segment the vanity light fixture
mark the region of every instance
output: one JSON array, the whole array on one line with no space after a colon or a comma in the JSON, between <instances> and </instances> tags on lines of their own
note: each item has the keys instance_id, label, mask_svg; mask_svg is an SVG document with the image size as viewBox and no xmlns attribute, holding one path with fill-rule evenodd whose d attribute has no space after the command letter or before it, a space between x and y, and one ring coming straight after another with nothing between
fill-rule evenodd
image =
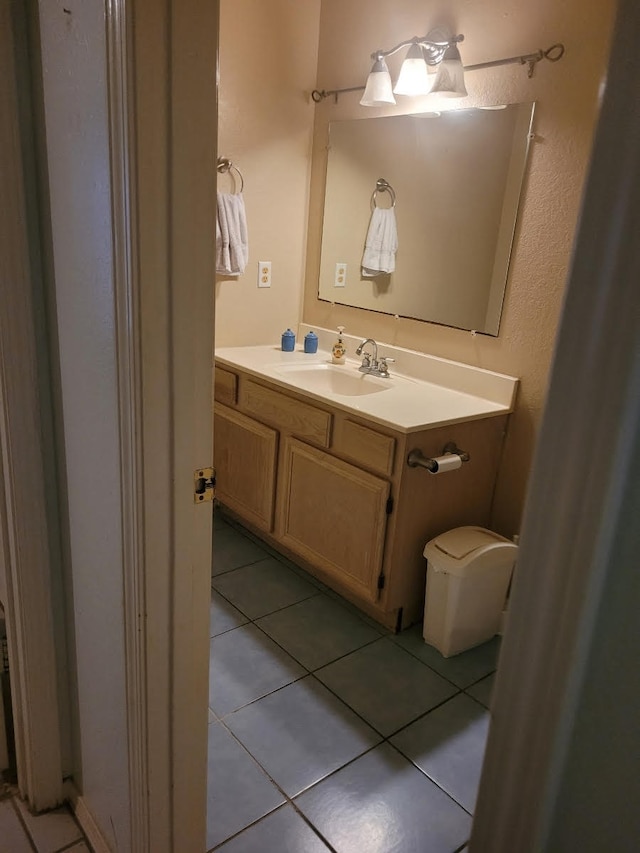
<instances>
[{"instance_id":1,"label":"vanity light fixture","mask_svg":"<svg viewBox=\"0 0 640 853\"><path fill-rule=\"evenodd\" d=\"M317 103L332 95L337 103L339 94L365 90L359 104L366 106L383 106L396 103L394 94L413 96L432 94L454 98L467 96L463 72L509 64L528 65L528 76L532 77L537 63L543 59L556 62L563 56L565 49L563 44L559 43L553 45L545 51L539 50L533 53L494 60L473 65L463 66L458 46L465 38L462 34L447 36L440 30L434 30L426 35L403 41L388 50L376 50L371 55L373 64L365 85L331 90L315 90L311 93L313 101ZM406 47L409 48L402 65L394 88L385 59ZM428 66L436 67L435 75L428 74Z\"/></svg>"}]
</instances>

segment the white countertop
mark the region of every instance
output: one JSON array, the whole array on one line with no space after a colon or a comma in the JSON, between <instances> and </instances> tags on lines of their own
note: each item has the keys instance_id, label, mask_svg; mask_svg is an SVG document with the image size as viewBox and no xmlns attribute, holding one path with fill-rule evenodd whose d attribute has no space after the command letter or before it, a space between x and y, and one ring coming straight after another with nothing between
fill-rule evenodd
<instances>
[{"instance_id":1,"label":"white countertop","mask_svg":"<svg viewBox=\"0 0 640 853\"><path fill-rule=\"evenodd\" d=\"M348 359L344 365L332 366L328 350L320 350L315 354L306 354L298 343L294 352L284 352L277 346L265 345L217 348L215 353L216 365L239 369L259 379L267 380L275 385L399 431L406 433L509 413L513 408L517 379L455 362L380 344L378 349L390 357L402 353L413 375L394 371L395 364L390 365L390 378L379 378L359 373L360 360ZM350 386L367 383L366 391L376 385L374 393L343 394L304 387L300 384L301 368L312 368L307 373L315 378L324 372L345 371ZM327 337L323 333L320 340L322 346ZM477 387L478 393L469 393ZM421 378L420 373L430 379Z\"/></svg>"}]
</instances>

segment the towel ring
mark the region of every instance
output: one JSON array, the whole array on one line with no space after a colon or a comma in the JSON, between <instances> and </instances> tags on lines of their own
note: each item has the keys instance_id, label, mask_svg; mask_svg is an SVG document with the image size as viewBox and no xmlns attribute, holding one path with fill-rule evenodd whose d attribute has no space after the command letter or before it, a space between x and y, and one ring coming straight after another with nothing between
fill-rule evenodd
<instances>
[{"instance_id":1,"label":"towel ring","mask_svg":"<svg viewBox=\"0 0 640 853\"><path fill-rule=\"evenodd\" d=\"M376 183L376 187L373 192L371 199L373 206L377 207L376 199L379 192L387 192L390 194L392 202L392 208L395 208L396 204L396 196L393 187L383 178L379 178Z\"/></svg>"},{"instance_id":2,"label":"towel ring","mask_svg":"<svg viewBox=\"0 0 640 853\"><path fill-rule=\"evenodd\" d=\"M220 174L229 173L232 169L237 174L240 180L240 188L239 192L242 193L244 186L244 181L242 173L236 165L228 158L220 156L217 161L217 172Z\"/></svg>"}]
</instances>

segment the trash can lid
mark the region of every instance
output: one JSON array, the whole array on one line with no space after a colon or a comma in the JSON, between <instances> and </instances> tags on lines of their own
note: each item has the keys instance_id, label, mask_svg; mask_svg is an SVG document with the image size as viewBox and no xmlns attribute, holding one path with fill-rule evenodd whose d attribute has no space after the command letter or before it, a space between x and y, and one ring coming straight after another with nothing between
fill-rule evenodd
<instances>
[{"instance_id":1,"label":"trash can lid","mask_svg":"<svg viewBox=\"0 0 640 853\"><path fill-rule=\"evenodd\" d=\"M456 560L462 560L474 551L486 546L509 541L500 535L484 528L472 526L466 526L453 529L434 538L430 543L439 551Z\"/></svg>"}]
</instances>

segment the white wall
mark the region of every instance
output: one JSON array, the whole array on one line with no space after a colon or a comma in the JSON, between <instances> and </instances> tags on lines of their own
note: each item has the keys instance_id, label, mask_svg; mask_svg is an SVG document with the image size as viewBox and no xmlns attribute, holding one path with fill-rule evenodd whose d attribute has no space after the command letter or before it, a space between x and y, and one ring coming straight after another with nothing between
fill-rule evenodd
<instances>
[{"instance_id":1,"label":"white wall","mask_svg":"<svg viewBox=\"0 0 640 853\"><path fill-rule=\"evenodd\" d=\"M216 346L280 343L280 334L288 326L295 327L300 319L304 270L312 137L315 109L309 93L315 86L321 0L222 0L220 7L220 85L218 153L235 161L243 174L249 238L249 264L244 274L236 279L220 276L216 285ZM268 289L257 288L258 260L272 261L272 286ZM234 185L227 174L219 177L219 189L231 192Z\"/></svg>"},{"instance_id":2,"label":"white wall","mask_svg":"<svg viewBox=\"0 0 640 853\"><path fill-rule=\"evenodd\" d=\"M519 530L531 459L546 394L548 373L598 105L598 90L603 77L615 5L614 0L586 4L576 0L474 0L450 0L446 3L429 0L322 0L318 77L319 90L363 85L370 66L369 54L441 25L466 37L459 50L466 65L548 48L553 42L565 43L566 55L557 63L539 62L531 79L519 64L467 73L466 82L469 95L460 105L475 106L536 101L535 140L531 150L499 336L490 337L403 318L397 320L389 316L317 301L317 289L324 190L323 150L330 121L435 109L428 95L422 99L398 98L397 107L362 108L357 92L341 95L337 105L330 97L317 106L311 190L306 283L303 316L304 323L332 328L343 324L351 335L373 336L377 340L517 376L521 381L516 409L510 417L504 455L498 477L492 523L495 529L509 537ZM394 80L401 61L401 51L388 61Z\"/></svg>"},{"instance_id":3,"label":"white wall","mask_svg":"<svg viewBox=\"0 0 640 853\"><path fill-rule=\"evenodd\" d=\"M64 430L58 448L63 465L61 504L70 616L70 637L75 636L76 674L74 713L74 780L102 832L115 850L128 851L130 828L124 677L122 551L115 325L111 254L112 248L105 56L105 6L100 0L69 4L67 14L61 4L40 2L44 97L51 207L56 318L59 348L59 387L55 390Z\"/></svg>"}]
</instances>

